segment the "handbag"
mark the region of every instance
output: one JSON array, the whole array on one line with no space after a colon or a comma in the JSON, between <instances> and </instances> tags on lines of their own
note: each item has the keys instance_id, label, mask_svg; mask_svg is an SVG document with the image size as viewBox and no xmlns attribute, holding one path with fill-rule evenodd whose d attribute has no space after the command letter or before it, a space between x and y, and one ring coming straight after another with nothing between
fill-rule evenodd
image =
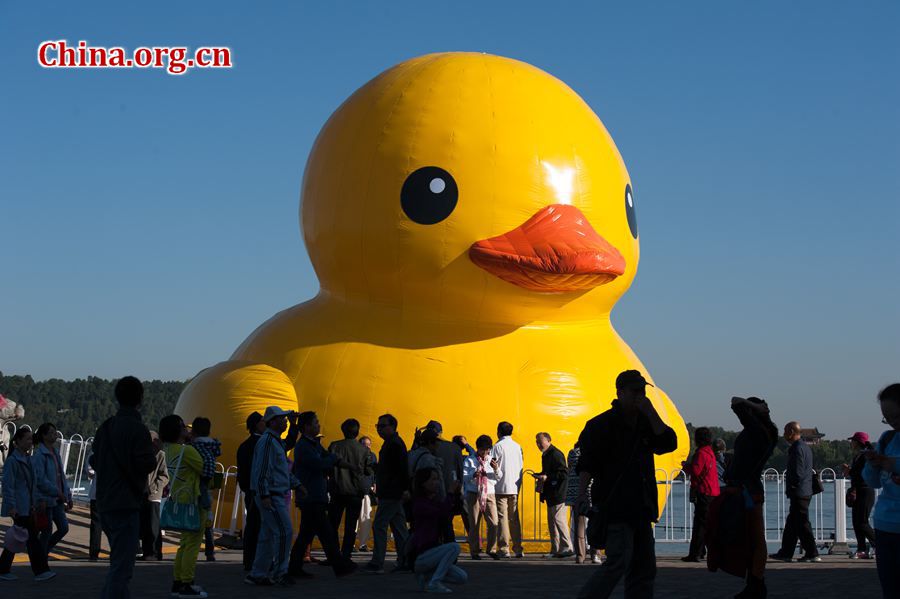
<instances>
[{"instance_id":1,"label":"handbag","mask_svg":"<svg viewBox=\"0 0 900 599\"><path fill-rule=\"evenodd\" d=\"M813 469L812 478L812 494L814 495L822 493L824 489L822 481L820 477L820 473L814 470Z\"/></svg>"},{"instance_id":2,"label":"handbag","mask_svg":"<svg viewBox=\"0 0 900 599\"><path fill-rule=\"evenodd\" d=\"M21 553L25 551L27 547L27 542L29 538L29 532L26 528L16 525L12 525L6 532L4 543L4 549L12 553Z\"/></svg>"},{"instance_id":3,"label":"handbag","mask_svg":"<svg viewBox=\"0 0 900 599\"><path fill-rule=\"evenodd\" d=\"M201 527L199 508L195 497L191 498L191 490L183 486L180 490L176 489L178 481L177 477L180 469L185 447L183 446L176 464L169 498L163 504L160 516L160 528L168 531L193 532L199 532ZM184 497L185 492L192 501L179 504L178 497Z\"/></svg>"},{"instance_id":4,"label":"handbag","mask_svg":"<svg viewBox=\"0 0 900 599\"><path fill-rule=\"evenodd\" d=\"M49 517L46 510L36 510L32 514L32 520L34 524L35 529L39 531L43 531L49 529L51 525Z\"/></svg>"},{"instance_id":5,"label":"handbag","mask_svg":"<svg viewBox=\"0 0 900 599\"><path fill-rule=\"evenodd\" d=\"M851 508L854 507L857 497L857 493L855 488L849 488L846 493L845 498L845 502L846 506Z\"/></svg>"}]
</instances>

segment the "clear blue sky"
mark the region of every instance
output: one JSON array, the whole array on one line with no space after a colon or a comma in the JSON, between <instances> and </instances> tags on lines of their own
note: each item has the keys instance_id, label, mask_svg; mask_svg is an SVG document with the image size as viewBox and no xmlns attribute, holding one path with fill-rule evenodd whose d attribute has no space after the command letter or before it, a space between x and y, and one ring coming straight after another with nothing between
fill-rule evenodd
<instances>
[{"instance_id":1,"label":"clear blue sky","mask_svg":"<svg viewBox=\"0 0 900 599\"><path fill-rule=\"evenodd\" d=\"M446 50L486 51L528 61L569 83L593 107L613 135L635 181L643 256L635 285L615 309L614 323L690 421L737 427L727 406L731 394L766 396L779 423L795 418L834 437L882 429L873 396L881 386L900 379L900 44L900 10L895 2L654 3L612 9L595 2L288 2L92 3L7 1L0 4L0 261L0 371L39 378L116 377L129 372L145 378L183 379L227 356L252 329L276 311L313 296L318 286L300 238L297 215L301 172L314 137L326 118L353 90L384 69L413 55ZM236 68L170 76L159 70L42 70L35 62L40 41L61 38L101 45L228 45Z\"/></svg>"}]
</instances>

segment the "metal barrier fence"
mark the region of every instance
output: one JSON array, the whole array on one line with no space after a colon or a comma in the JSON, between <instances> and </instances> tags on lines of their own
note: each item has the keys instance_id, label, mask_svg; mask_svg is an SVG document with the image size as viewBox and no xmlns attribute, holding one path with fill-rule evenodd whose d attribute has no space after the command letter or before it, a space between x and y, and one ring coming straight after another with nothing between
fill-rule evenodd
<instances>
[{"instance_id":1,"label":"metal barrier fence","mask_svg":"<svg viewBox=\"0 0 900 599\"><path fill-rule=\"evenodd\" d=\"M853 521L845 502L845 494L850 480L837 477L834 469L826 468L819 472L825 491L814 496L810 505L810 518L816 540L819 544L847 543L847 523ZM683 470L666 471L657 468L657 484L665 486L665 504L654 532L657 543L688 543L692 537L693 505L689 500L690 482ZM216 470L223 478L222 486L213 495L212 520L216 532L235 534L241 527L245 510L244 496L237 483L237 468L217 463ZM88 460L94 437L83 438L79 433L67 438L59 432L57 445L64 471L76 501L87 503L90 489ZM763 472L762 479L765 495L764 524L767 541L779 541L789 506L784 490L785 473L770 468ZM527 541L549 541L545 510L536 492L532 502L534 529L522 532ZM297 508L292 511L292 518L295 524L300 520ZM521 512L525 493L520 493L519 499Z\"/></svg>"}]
</instances>

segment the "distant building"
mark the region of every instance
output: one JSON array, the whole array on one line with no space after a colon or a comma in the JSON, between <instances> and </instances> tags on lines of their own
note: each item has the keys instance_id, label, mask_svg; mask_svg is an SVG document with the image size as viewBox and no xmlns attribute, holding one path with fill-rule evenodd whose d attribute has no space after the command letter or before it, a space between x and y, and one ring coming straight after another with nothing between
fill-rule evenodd
<instances>
[{"instance_id":1,"label":"distant building","mask_svg":"<svg viewBox=\"0 0 900 599\"><path fill-rule=\"evenodd\" d=\"M802 441L808 445L819 445L820 441L825 435L818 431L817 427L812 428L801 428L800 433Z\"/></svg>"}]
</instances>

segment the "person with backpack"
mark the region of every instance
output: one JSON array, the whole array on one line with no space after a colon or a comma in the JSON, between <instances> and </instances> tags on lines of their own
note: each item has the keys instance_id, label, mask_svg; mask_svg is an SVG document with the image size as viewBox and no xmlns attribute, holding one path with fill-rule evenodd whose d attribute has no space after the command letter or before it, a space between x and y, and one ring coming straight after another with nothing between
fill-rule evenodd
<instances>
[{"instance_id":1,"label":"person with backpack","mask_svg":"<svg viewBox=\"0 0 900 599\"><path fill-rule=\"evenodd\" d=\"M900 513L900 437L896 434L900 427L900 383L895 383L882 390L878 396L884 423L889 425L891 429L883 433L873 449L865 452L866 463L863 472L864 479L871 488L882 490L875 505L874 520L877 570L884 598L893 599L900 596Z\"/></svg>"},{"instance_id":2,"label":"person with backpack","mask_svg":"<svg viewBox=\"0 0 900 599\"><path fill-rule=\"evenodd\" d=\"M30 453L33 447L33 436L31 430L24 428L19 428L11 440L11 451L4 465L2 481L2 507L0 507L0 516L12 518L14 526L19 528L18 532L13 528L7 529L6 535L8 536L24 530L27 537L25 543L31 567L36 581L44 581L55 577L57 573L51 572L39 536L40 532L35 522L35 478ZM15 581L18 577L10 572L15 554L9 547L9 540L0 557L0 581Z\"/></svg>"}]
</instances>

